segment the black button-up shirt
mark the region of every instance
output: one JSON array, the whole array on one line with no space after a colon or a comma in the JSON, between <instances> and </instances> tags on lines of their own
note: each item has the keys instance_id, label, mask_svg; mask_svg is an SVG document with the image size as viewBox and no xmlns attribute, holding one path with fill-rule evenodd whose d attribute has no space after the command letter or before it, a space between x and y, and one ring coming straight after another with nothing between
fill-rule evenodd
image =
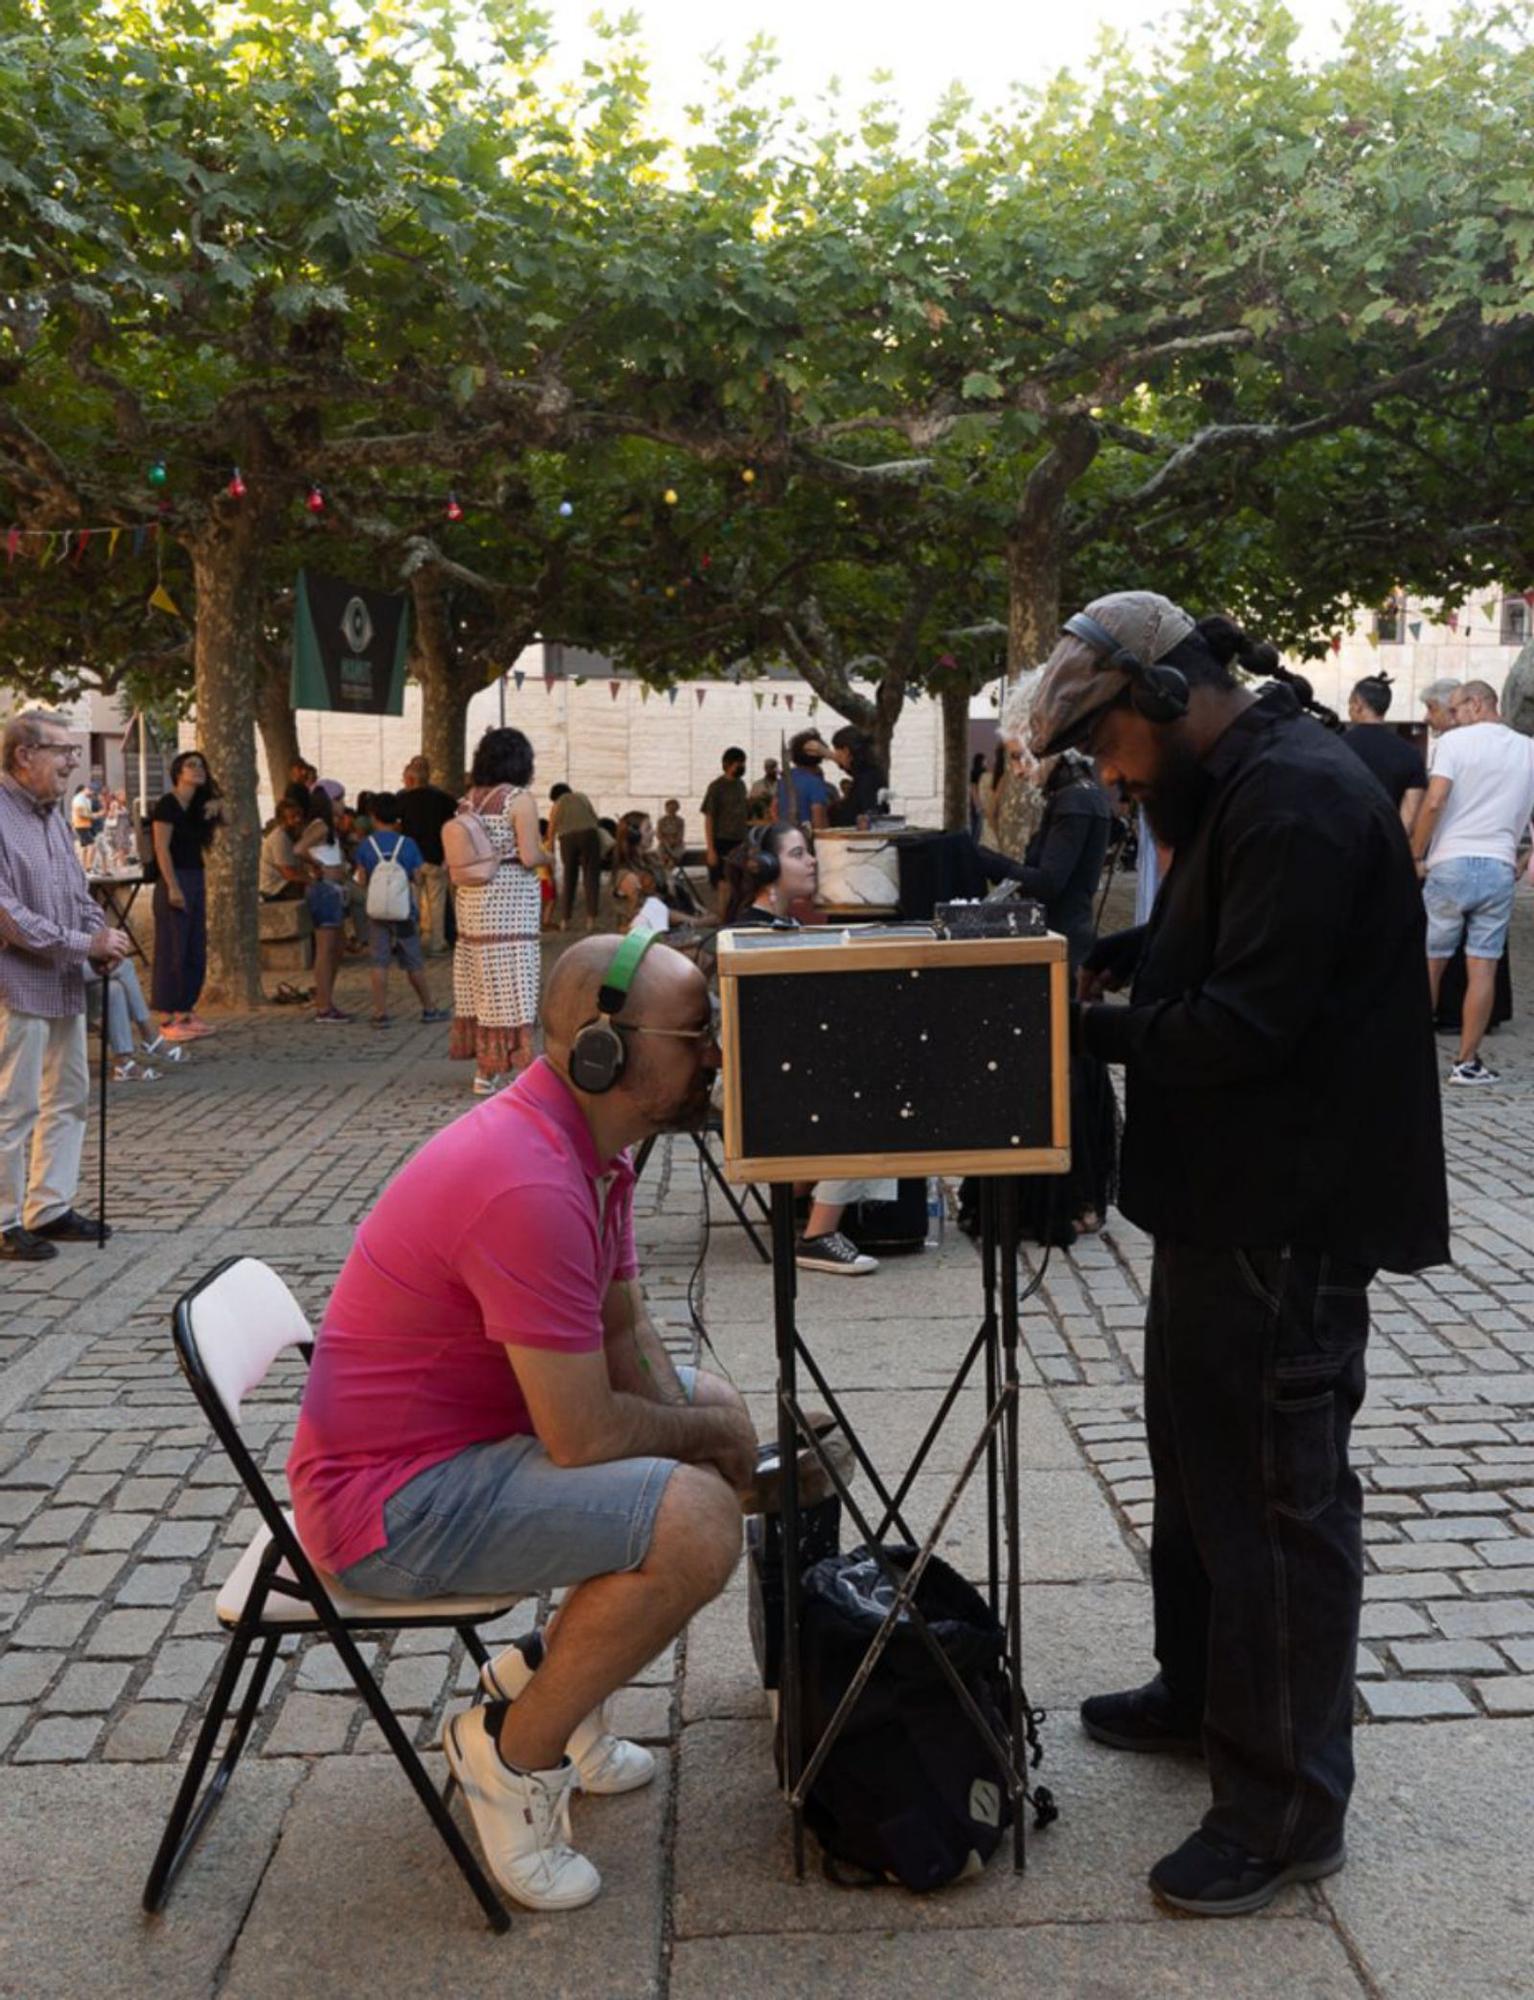
<instances>
[{"instance_id":1,"label":"black button-up shirt","mask_svg":"<svg viewBox=\"0 0 1534 2000\"><path fill-rule=\"evenodd\" d=\"M1448 1260L1448 1220L1438 1075L1427 985L1422 897L1398 814L1377 782L1341 740L1298 712L1291 694L1278 687L1243 711L1203 761L1213 786L1194 835L1179 851L1148 924L1129 1005L1088 1006L1082 1036L1091 1053L1126 1065L1126 1114L1119 1207L1154 1236L1210 1247L1308 1247L1402 1272Z\"/></svg>"}]
</instances>

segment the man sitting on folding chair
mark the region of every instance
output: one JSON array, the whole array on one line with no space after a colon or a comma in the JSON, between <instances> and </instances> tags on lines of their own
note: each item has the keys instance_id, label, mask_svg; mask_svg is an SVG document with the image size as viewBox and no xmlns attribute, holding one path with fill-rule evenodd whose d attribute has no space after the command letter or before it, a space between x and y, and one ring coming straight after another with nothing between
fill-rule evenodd
<instances>
[{"instance_id":1,"label":"man sitting on folding chair","mask_svg":"<svg viewBox=\"0 0 1534 2000\"><path fill-rule=\"evenodd\" d=\"M544 1000L547 1053L517 1083L438 1133L398 1174L360 1229L322 1321L288 1470L300 1540L311 1557L356 1592L396 1598L571 1588L544 1635L489 1662L482 1678L490 1703L452 1716L443 1737L492 1871L512 1898L534 1909L576 1908L598 1894L599 1873L570 1843L569 1793L630 1791L653 1776L651 1753L608 1733L601 1707L722 1590L740 1553L742 1493L752 1486L757 1439L740 1397L720 1378L671 1363L642 1305L632 1227L630 1144L702 1120L717 1053L707 986L695 966L647 936L583 941L559 960Z\"/></svg>"}]
</instances>

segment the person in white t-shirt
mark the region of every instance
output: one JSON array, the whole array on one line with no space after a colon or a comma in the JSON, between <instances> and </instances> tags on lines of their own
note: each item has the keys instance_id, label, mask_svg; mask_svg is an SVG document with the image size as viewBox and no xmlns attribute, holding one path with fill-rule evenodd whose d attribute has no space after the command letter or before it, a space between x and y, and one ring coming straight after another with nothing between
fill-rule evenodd
<instances>
[{"instance_id":1,"label":"person in white t-shirt","mask_svg":"<svg viewBox=\"0 0 1534 2000\"><path fill-rule=\"evenodd\" d=\"M1412 846L1424 883L1429 973L1435 1009L1444 968L1464 941L1467 978L1458 1056L1449 1076L1451 1085L1494 1084L1497 1075L1480 1060L1479 1048L1492 1012L1497 964L1505 945L1513 904L1516 854L1534 811L1534 742L1507 728L1499 718L1496 692L1485 682L1472 681L1453 691L1449 704L1454 727L1441 737L1425 799L1412 831Z\"/></svg>"}]
</instances>

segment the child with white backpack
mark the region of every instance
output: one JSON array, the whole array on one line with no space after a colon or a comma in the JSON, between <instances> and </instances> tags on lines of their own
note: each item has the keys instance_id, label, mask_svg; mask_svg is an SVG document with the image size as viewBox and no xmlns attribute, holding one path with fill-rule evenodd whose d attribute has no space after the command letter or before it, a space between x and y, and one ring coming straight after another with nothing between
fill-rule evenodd
<instances>
[{"instance_id":1,"label":"child with white backpack","mask_svg":"<svg viewBox=\"0 0 1534 2000\"><path fill-rule=\"evenodd\" d=\"M434 1007L426 980L413 883L424 862L417 843L401 831L398 801L393 793L375 793L371 801L372 831L356 848L356 880L365 886L371 960L372 1026L381 1028L391 1024L386 1005L390 962L397 957L421 1005L421 1022L438 1023L449 1020L449 1009Z\"/></svg>"}]
</instances>

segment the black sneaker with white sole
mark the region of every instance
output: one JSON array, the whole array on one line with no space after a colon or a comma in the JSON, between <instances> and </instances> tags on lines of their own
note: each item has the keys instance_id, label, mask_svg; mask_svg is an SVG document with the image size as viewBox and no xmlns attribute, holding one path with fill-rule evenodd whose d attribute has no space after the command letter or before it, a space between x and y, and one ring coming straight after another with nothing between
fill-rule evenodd
<instances>
[{"instance_id":1,"label":"black sneaker with white sole","mask_svg":"<svg viewBox=\"0 0 1534 2000\"><path fill-rule=\"evenodd\" d=\"M800 1237L796 1243L795 1260L797 1268L837 1275L868 1275L879 1269L878 1260L858 1250L848 1238L838 1230L818 1237Z\"/></svg>"},{"instance_id":2,"label":"black sneaker with white sole","mask_svg":"<svg viewBox=\"0 0 1534 2000\"><path fill-rule=\"evenodd\" d=\"M1469 1059L1456 1062L1449 1073L1448 1083L1457 1086L1484 1086L1496 1084L1499 1080L1498 1073L1492 1070L1481 1061L1478 1055Z\"/></svg>"}]
</instances>

